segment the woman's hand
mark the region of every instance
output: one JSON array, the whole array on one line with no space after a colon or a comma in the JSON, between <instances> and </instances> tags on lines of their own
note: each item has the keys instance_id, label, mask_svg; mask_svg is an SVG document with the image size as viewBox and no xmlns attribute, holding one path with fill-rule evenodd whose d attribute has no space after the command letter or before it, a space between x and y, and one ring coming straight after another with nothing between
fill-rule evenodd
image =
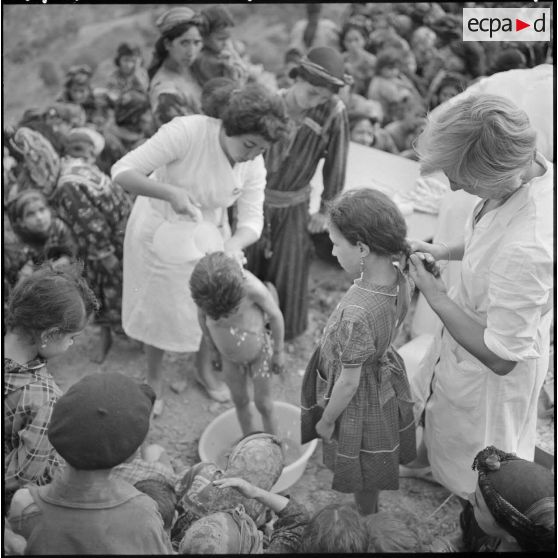
<instances>
[{"instance_id":1,"label":"woman's hand","mask_svg":"<svg viewBox=\"0 0 558 558\"><path fill-rule=\"evenodd\" d=\"M333 435L335 424L334 422L328 422L323 417L316 425L316 431L320 438L321 438L325 441L330 441Z\"/></svg>"},{"instance_id":2,"label":"woman's hand","mask_svg":"<svg viewBox=\"0 0 558 558\"><path fill-rule=\"evenodd\" d=\"M429 254L418 252L414 252L409 259L409 273L415 284L424 295L428 302L432 305L432 301L436 299L436 297L447 296L447 290L445 284L441 278L437 278L429 271L425 267L425 262L429 262L434 261L433 257Z\"/></svg>"},{"instance_id":3,"label":"woman's hand","mask_svg":"<svg viewBox=\"0 0 558 558\"><path fill-rule=\"evenodd\" d=\"M420 252L430 254L437 259L441 259L436 257L435 250L436 245L424 241L411 239L407 239L411 252Z\"/></svg>"},{"instance_id":4,"label":"woman's hand","mask_svg":"<svg viewBox=\"0 0 558 558\"><path fill-rule=\"evenodd\" d=\"M310 221L308 225L308 230L311 234L315 234L320 233L326 230L327 226L327 216L322 213L318 212L311 215L310 217Z\"/></svg>"},{"instance_id":5,"label":"woman's hand","mask_svg":"<svg viewBox=\"0 0 558 558\"><path fill-rule=\"evenodd\" d=\"M234 237L232 237L224 243L224 251L226 255L236 260L241 268L247 263L247 259L242 249L236 241Z\"/></svg>"},{"instance_id":6,"label":"woman's hand","mask_svg":"<svg viewBox=\"0 0 558 558\"><path fill-rule=\"evenodd\" d=\"M177 214L190 216L194 221L198 222L203 220L203 216L200 209L191 199L189 195L185 190L178 188L174 188L168 198L168 201L173 209Z\"/></svg>"},{"instance_id":7,"label":"woman's hand","mask_svg":"<svg viewBox=\"0 0 558 558\"><path fill-rule=\"evenodd\" d=\"M217 479L212 482L213 485L219 488L234 488L244 496L248 498L256 498L258 493L258 488L247 481L241 478L220 478L222 479Z\"/></svg>"}]
</instances>

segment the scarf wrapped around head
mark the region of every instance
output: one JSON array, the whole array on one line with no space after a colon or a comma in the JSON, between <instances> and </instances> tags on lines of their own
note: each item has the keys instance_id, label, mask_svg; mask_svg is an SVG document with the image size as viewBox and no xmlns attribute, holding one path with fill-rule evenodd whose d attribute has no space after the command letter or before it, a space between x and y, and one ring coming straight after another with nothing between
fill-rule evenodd
<instances>
[{"instance_id":1,"label":"scarf wrapped around head","mask_svg":"<svg viewBox=\"0 0 558 558\"><path fill-rule=\"evenodd\" d=\"M255 523L245 511L241 504L240 505L233 509L214 513L197 520L188 529L180 542L179 549L179 554L263 554L263 533L259 531Z\"/></svg>"},{"instance_id":2,"label":"scarf wrapped around head","mask_svg":"<svg viewBox=\"0 0 558 558\"><path fill-rule=\"evenodd\" d=\"M478 483L488 508L498 524L515 538L524 551L555 551L555 479L550 471L538 464L518 458L513 454L504 452L490 445L476 455L472 468L478 471Z\"/></svg>"},{"instance_id":3,"label":"scarf wrapped around head","mask_svg":"<svg viewBox=\"0 0 558 558\"><path fill-rule=\"evenodd\" d=\"M20 127L15 133L11 141L11 145L22 155L25 169L31 184L18 188L18 192L27 187L34 188L41 190L47 198L51 195L56 185L60 171L60 158L49 141L43 135L36 131L26 127Z\"/></svg>"},{"instance_id":4,"label":"scarf wrapped around head","mask_svg":"<svg viewBox=\"0 0 558 558\"><path fill-rule=\"evenodd\" d=\"M241 505L246 513L259 525L263 524L265 515L265 506L256 500L245 497L234 488L219 488L212 485L213 480L225 477L239 477L265 490L270 490L277 481L284 467L284 459L280 439L266 433L257 433L245 437L234 446L229 457L225 471L221 471L214 463L200 463L187 471L177 488L179 515L170 534L174 544L182 539L184 533L196 520L219 511L229 510Z\"/></svg>"}]
</instances>

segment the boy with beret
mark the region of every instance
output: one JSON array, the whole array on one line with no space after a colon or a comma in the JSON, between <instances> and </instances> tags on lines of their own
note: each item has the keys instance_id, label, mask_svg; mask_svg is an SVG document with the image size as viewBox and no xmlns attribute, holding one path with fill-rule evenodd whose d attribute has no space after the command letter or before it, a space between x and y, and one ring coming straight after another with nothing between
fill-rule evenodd
<instances>
[{"instance_id":1,"label":"boy with beret","mask_svg":"<svg viewBox=\"0 0 558 558\"><path fill-rule=\"evenodd\" d=\"M21 489L15 494L9 514L9 521L15 532L24 536L28 541L26 552L32 554L171 554L171 545L156 504L151 498L111 472L114 467L133 458L148 433L151 410L156 396L148 385L140 385L119 373L101 373L87 376L72 386L55 404L48 432L50 443L68 464L60 475L49 485L41 487L31 486Z\"/></svg>"}]
</instances>

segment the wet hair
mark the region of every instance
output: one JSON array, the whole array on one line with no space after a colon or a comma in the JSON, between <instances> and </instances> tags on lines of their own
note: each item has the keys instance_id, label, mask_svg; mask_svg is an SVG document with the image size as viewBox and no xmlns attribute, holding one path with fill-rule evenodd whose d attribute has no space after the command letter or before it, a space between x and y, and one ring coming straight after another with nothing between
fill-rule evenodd
<instances>
[{"instance_id":1,"label":"wet hair","mask_svg":"<svg viewBox=\"0 0 558 558\"><path fill-rule=\"evenodd\" d=\"M368 551L369 538L364 521L356 509L347 505L331 504L317 512L305 528L299 553L364 553Z\"/></svg>"},{"instance_id":2,"label":"wet hair","mask_svg":"<svg viewBox=\"0 0 558 558\"><path fill-rule=\"evenodd\" d=\"M533 160L536 144L536 132L532 127L526 113L504 97L487 94L476 94L441 107L429 115L425 129L418 139L416 147L421 165L421 171L425 174L451 170L453 179L473 185L481 183L497 187L518 176Z\"/></svg>"},{"instance_id":3,"label":"wet hair","mask_svg":"<svg viewBox=\"0 0 558 558\"><path fill-rule=\"evenodd\" d=\"M216 320L229 315L238 308L244 295L244 279L240 265L233 259L228 256L223 252L214 252L203 257L195 266L190 279L190 286L192 297L196 305L212 319Z\"/></svg>"},{"instance_id":4,"label":"wet hair","mask_svg":"<svg viewBox=\"0 0 558 558\"><path fill-rule=\"evenodd\" d=\"M343 192L328 204L329 220L350 244L355 245L360 242L368 246L371 252L381 255L390 256L401 254L410 255L410 250L406 241L407 229L405 219L396 205L387 195L377 190L366 188L362 188Z\"/></svg>"},{"instance_id":5,"label":"wet hair","mask_svg":"<svg viewBox=\"0 0 558 558\"><path fill-rule=\"evenodd\" d=\"M373 553L386 553L390 552L413 553L420 551L420 541L415 528L407 525L402 520L392 516L385 512L380 512L368 516L364 518L369 538L369 543L368 552Z\"/></svg>"},{"instance_id":6,"label":"wet hair","mask_svg":"<svg viewBox=\"0 0 558 558\"><path fill-rule=\"evenodd\" d=\"M64 334L76 332L84 328L91 313L99 309L99 304L94 294L81 274L83 266L76 264L71 264L55 269L49 264L45 264L16 286L9 297L6 315L6 325L8 330L19 330L35 338L43 331L56 327L59 333Z\"/></svg>"},{"instance_id":7,"label":"wet hair","mask_svg":"<svg viewBox=\"0 0 558 558\"><path fill-rule=\"evenodd\" d=\"M289 123L284 103L281 97L264 86L256 83L251 83L240 89L231 91L228 102L221 116L225 133L228 137L246 134L253 134L261 136L267 141L274 143L287 135Z\"/></svg>"},{"instance_id":8,"label":"wet hair","mask_svg":"<svg viewBox=\"0 0 558 558\"><path fill-rule=\"evenodd\" d=\"M134 484L135 488L152 498L157 504L160 513L163 519L164 528L168 530L172 527L177 503L177 496L173 487L167 482L156 479L145 479Z\"/></svg>"},{"instance_id":9,"label":"wet hair","mask_svg":"<svg viewBox=\"0 0 558 558\"><path fill-rule=\"evenodd\" d=\"M179 23L171 28L165 33L161 35L155 44L152 59L147 70L149 79L151 80L163 63L167 57L168 53L165 43L166 39L171 42L185 33L192 27L196 27L199 31L202 39L207 35L207 27L204 19L198 16L189 21Z\"/></svg>"},{"instance_id":10,"label":"wet hair","mask_svg":"<svg viewBox=\"0 0 558 558\"><path fill-rule=\"evenodd\" d=\"M202 89L201 100L201 104L202 112L208 116L221 119L223 113L234 90L239 87L239 83L230 78L224 77L215 77L206 82Z\"/></svg>"},{"instance_id":11,"label":"wet hair","mask_svg":"<svg viewBox=\"0 0 558 558\"><path fill-rule=\"evenodd\" d=\"M206 33L209 35L215 32L228 27L233 27L235 23L232 15L227 8L221 5L213 5L200 11L200 15L205 19L206 25Z\"/></svg>"}]
</instances>

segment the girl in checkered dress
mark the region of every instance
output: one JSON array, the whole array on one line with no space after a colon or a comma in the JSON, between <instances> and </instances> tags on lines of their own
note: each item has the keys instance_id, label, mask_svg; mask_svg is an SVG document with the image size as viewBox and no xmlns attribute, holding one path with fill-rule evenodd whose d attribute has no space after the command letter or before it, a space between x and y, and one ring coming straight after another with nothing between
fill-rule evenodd
<instances>
[{"instance_id":1,"label":"girl in checkered dress","mask_svg":"<svg viewBox=\"0 0 558 558\"><path fill-rule=\"evenodd\" d=\"M411 291L408 279L393 261L408 252L405 221L397 207L386 195L372 189L360 189L342 193L331 205L329 215L329 235L333 243L333 254L345 270L352 274L361 273L330 316L318 346L306 370L302 388L302 442L318 436L323 440L324 463L334 474L332 488L341 492L353 492L360 512L364 515L377 512L379 491L383 489L395 490L399 487L398 465L415 459L415 431L410 390L403 361L391 344L407 311Z\"/></svg>"}]
</instances>

